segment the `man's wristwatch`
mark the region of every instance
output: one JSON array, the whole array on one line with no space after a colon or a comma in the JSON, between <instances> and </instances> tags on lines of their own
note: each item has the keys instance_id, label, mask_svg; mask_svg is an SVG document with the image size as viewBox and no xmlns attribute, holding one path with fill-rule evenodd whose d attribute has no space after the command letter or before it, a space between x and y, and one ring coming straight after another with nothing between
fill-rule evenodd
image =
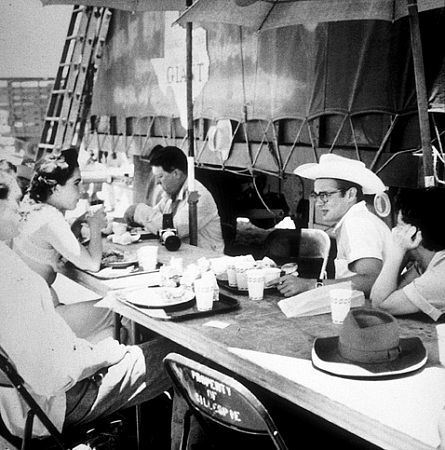
<instances>
[{"instance_id":1,"label":"man's wristwatch","mask_svg":"<svg viewBox=\"0 0 445 450\"><path fill-rule=\"evenodd\" d=\"M324 286L323 281L321 278L318 278L315 284L315 288L323 287Z\"/></svg>"}]
</instances>

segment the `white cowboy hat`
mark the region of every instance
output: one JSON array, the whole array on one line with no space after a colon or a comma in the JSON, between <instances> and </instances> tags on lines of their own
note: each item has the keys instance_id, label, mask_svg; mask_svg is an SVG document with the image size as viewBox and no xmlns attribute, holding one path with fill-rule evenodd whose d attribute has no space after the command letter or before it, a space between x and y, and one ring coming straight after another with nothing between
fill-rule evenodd
<instances>
[{"instance_id":1,"label":"white cowboy hat","mask_svg":"<svg viewBox=\"0 0 445 450\"><path fill-rule=\"evenodd\" d=\"M387 189L379 177L365 166L363 162L343 157L333 154L325 154L320 157L320 163L310 163L301 165L294 170L294 174L306 178L313 180L321 178L331 178L349 181L360 185L363 189L363 193L367 195L381 193Z\"/></svg>"}]
</instances>

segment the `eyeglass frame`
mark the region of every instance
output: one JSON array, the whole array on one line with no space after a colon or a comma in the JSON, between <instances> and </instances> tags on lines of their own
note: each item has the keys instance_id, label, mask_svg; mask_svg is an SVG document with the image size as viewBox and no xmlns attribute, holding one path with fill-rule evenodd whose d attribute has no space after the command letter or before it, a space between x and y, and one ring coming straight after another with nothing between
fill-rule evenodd
<instances>
[{"instance_id":1,"label":"eyeglass frame","mask_svg":"<svg viewBox=\"0 0 445 450\"><path fill-rule=\"evenodd\" d=\"M340 192L344 192L344 190L340 189L336 189L338 190L330 191L324 191L317 193L313 191L310 194L310 198L314 200L315 201L319 200L323 203L326 203L331 197L333 195Z\"/></svg>"}]
</instances>

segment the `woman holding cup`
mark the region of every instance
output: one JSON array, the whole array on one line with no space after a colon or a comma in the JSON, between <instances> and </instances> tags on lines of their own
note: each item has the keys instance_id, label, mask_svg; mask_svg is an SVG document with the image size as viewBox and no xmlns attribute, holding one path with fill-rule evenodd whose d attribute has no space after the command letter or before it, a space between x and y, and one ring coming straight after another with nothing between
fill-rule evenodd
<instances>
[{"instance_id":1,"label":"woman holding cup","mask_svg":"<svg viewBox=\"0 0 445 450\"><path fill-rule=\"evenodd\" d=\"M90 241L87 248L80 244L64 217L66 211L75 209L80 197L81 178L76 149L68 149L58 156L50 154L38 161L27 193L20 206L22 221L22 227L19 236L14 239L13 248L29 267L43 277L51 288L56 278L58 270L64 259L71 262L81 269L96 271L100 269L102 254L102 239L101 230L107 225L103 206L96 206L94 210L87 213L85 219L90 229ZM114 336L114 320L112 312L105 309L94 308L95 301L83 302L65 305L52 288L56 310L69 324L77 336L95 342L109 336Z\"/></svg>"}]
</instances>

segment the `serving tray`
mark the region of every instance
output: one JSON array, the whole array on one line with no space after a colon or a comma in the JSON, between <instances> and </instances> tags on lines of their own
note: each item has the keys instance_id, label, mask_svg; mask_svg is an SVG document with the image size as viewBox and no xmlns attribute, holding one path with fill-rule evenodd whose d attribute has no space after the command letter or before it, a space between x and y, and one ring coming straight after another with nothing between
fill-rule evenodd
<instances>
[{"instance_id":1,"label":"serving tray","mask_svg":"<svg viewBox=\"0 0 445 450\"><path fill-rule=\"evenodd\" d=\"M151 313L149 308L141 308L129 302L118 299L127 305L153 318L160 320L183 321L201 317L211 316L227 312L238 309L240 306L238 300L227 296L223 294L219 294L219 301L213 303L213 309L206 311L197 311L195 301L193 298L192 302L185 304L183 308L176 306L173 308L164 308L165 315L161 316L155 316ZM154 311L159 311L159 309L155 309Z\"/></svg>"}]
</instances>

